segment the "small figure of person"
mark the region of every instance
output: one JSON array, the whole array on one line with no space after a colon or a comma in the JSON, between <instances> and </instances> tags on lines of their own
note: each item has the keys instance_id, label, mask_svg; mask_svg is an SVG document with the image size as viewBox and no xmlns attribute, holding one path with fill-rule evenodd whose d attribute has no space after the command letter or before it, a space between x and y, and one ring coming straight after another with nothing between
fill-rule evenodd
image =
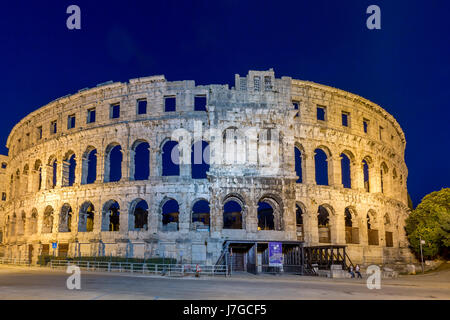
<instances>
[{"instance_id":1,"label":"small figure of person","mask_svg":"<svg viewBox=\"0 0 450 320\"><path fill-rule=\"evenodd\" d=\"M355 271L357 275L357 278L361 278L362 280L362 276L360 272L360 267L358 263L355 268Z\"/></svg>"},{"instance_id":2,"label":"small figure of person","mask_svg":"<svg viewBox=\"0 0 450 320\"><path fill-rule=\"evenodd\" d=\"M355 274L353 270L353 266L350 266L349 271L349 272L351 276L351 278L355 278Z\"/></svg>"}]
</instances>

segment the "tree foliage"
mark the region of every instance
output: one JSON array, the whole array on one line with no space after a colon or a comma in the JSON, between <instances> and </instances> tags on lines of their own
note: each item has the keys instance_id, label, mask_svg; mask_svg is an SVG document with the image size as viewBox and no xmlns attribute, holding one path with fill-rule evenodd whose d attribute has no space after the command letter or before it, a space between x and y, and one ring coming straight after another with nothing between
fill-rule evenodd
<instances>
[{"instance_id":1,"label":"tree foliage","mask_svg":"<svg viewBox=\"0 0 450 320\"><path fill-rule=\"evenodd\" d=\"M425 240L423 247L423 253L426 258L434 258L440 255L447 255L450 244L450 188L445 188L439 191L433 192L425 196L417 207L406 220L406 230L410 244L416 254L420 255L420 239Z\"/></svg>"}]
</instances>

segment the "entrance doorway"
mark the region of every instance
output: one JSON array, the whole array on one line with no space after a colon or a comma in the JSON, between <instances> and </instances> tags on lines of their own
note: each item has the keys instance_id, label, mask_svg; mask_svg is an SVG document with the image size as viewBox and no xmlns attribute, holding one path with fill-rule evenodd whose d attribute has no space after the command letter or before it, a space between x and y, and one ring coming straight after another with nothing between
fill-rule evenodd
<instances>
[{"instance_id":1,"label":"entrance doorway","mask_svg":"<svg viewBox=\"0 0 450 320\"><path fill-rule=\"evenodd\" d=\"M58 257L67 257L68 255L68 244L59 244L58 251Z\"/></svg>"},{"instance_id":2,"label":"entrance doorway","mask_svg":"<svg viewBox=\"0 0 450 320\"><path fill-rule=\"evenodd\" d=\"M246 271L245 257L245 253L243 252L233 252L232 257L232 265L233 271Z\"/></svg>"},{"instance_id":3,"label":"entrance doorway","mask_svg":"<svg viewBox=\"0 0 450 320\"><path fill-rule=\"evenodd\" d=\"M235 271L240 272L247 271L247 264L248 260L247 257L247 253L249 249L247 245L245 244L238 244L230 247L230 250L231 266L234 273Z\"/></svg>"},{"instance_id":4,"label":"entrance doorway","mask_svg":"<svg viewBox=\"0 0 450 320\"><path fill-rule=\"evenodd\" d=\"M225 243L225 247L228 253L228 258L221 261L228 261L228 265L232 272L247 272L256 274L259 273L280 273L278 272L301 274L303 273L304 260L303 251L303 242L297 241L279 241L282 245L283 263L283 267L279 266L271 266L269 262L269 243L272 241L253 241L249 240L233 241L229 240Z\"/></svg>"},{"instance_id":5,"label":"entrance doorway","mask_svg":"<svg viewBox=\"0 0 450 320\"><path fill-rule=\"evenodd\" d=\"M42 256L49 255L50 251L50 245L48 244L43 244L42 247L42 252L41 254Z\"/></svg>"},{"instance_id":6,"label":"entrance doorway","mask_svg":"<svg viewBox=\"0 0 450 320\"><path fill-rule=\"evenodd\" d=\"M34 248L32 244L29 244L28 247L28 260L31 264L32 263Z\"/></svg>"}]
</instances>

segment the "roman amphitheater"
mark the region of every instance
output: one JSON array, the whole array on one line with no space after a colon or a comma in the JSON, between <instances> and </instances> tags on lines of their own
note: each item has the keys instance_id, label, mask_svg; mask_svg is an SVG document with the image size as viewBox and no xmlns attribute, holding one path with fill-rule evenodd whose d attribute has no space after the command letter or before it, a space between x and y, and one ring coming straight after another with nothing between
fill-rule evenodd
<instances>
[{"instance_id":1,"label":"roman amphitheater","mask_svg":"<svg viewBox=\"0 0 450 320\"><path fill-rule=\"evenodd\" d=\"M263 265L268 242L282 242L284 250L296 245L312 248L344 248L352 263L369 264L409 263L412 259L404 229L404 222L409 212L407 204L407 168L404 160L405 136L398 122L380 106L357 95L331 87L288 77L275 78L274 71L251 71L244 77L235 75L235 86L230 89L228 85L196 85L194 81L167 81L163 75L132 79L127 83L107 82L55 100L27 115L13 128L7 140L8 156L1 156L0 257L26 259L35 263L40 255L79 257L117 256L133 258L169 257L193 263L215 264L226 250L231 251L236 267L254 262Z\"/></svg>"}]
</instances>

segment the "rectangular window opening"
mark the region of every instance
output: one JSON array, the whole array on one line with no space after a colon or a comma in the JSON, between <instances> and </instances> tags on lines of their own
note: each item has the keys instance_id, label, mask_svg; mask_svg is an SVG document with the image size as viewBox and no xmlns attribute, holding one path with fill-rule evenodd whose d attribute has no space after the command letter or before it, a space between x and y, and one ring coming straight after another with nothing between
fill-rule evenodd
<instances>
[{"instance_id":1,"label":"rectangular window opening","mask_svg":"<svg viewBox=\"0 0 450 320\"><path fill-rule=\"evenodd\" d=\"M70 129L75 128L76 120L76 119L75 115L69 115L68 118L67 128Z\"/></svg>"},{"instance_id":2,"label":"rectangular window opening","mask_svg":"<svg viewBox=\"0 0 450 320\"><path fill-rule=\"evenodd\" d=\"M298 118L300 115L299 109L300 103L297 101L292 101L293 106L294 110L297 110L297 112L295 116L295 118Z\"/></svg>"},{"instance_id":3,"label":"rectangular window opening","mask_svg":"<svg viewBox=\"0 0 450 320\"><path fill-rule=\"evenodd\" d=\"M368 131L369 121L366 119L363 120L363 125L364 133L368 133Z\"/></svg>"},{"instance_id":4,"label":"rectangular window opening","mask_svg":"<svg viewBox=\"0 0 450 320\"><path fill-rule=\"evenodd\" d=\"M40 127L37 127L37 138L38 140L42 139L42 126L38 126Z\"/></svg>"},{"instance_id":5,"label":"rectangular window opening","mask_svg":"<svg viewBox=\"0 0 450 320\"><path fill-rule=\"evenodd\" d=\"M206 107L207 103L207 99L206 96L195 96L194 100L194 111L207 111Z\"/></svg>"},{"instance_id":6,"label":"rectangular window opening","mask_svg":"<svg viewBox=\"0 0 450 320\"><path fill-rule=\"evenodd\" d=\"M317 106L317 120L324 121L326 121L326 107L321 106Z\"/></svg>"},{"instance_id":7,"label":"rectangular window opening","mask_svg":"<svg viewBox=\"0 0 450 320\"><path fill-rule=\"evenodd\" d=\"M254 91L260 91L261 89L260 78L259 76L255 76L254 79Z\"/></svg>"},{"instance_id":8,"label":"rectangular window opening","mask_svg":"<svg viewBox=\"0 0 450 320\"><path fill-rule=\"evenodd\" d=\"M264 79L264 85L265 91L270 91L272 90L272 86L271 77L269 76L265 76Z\"/></svg>"},{"instance_id":9,"label":"rectangular window opening","mask_svg":"<svg viewBox=\"0 0 450 320\"><path fill-rule=\"evenodd\" d=\"M349 117L351 115L347 112L342 112L342 126L347 127L349 127Z\"/></svg>"},{"instance_id":10,"label":"rectangular window opening","mask_svg":"<svg viewBox=\"0 0 450 320\"><path fill-rule=\"evenodd\" d=\"M247 79L245 78L240 78L239 82L240 86L240 90L242 91L246 91L247 89Z\"/></svg>"},{"instance_id":11,"label":"rectangular window opening","mask_svg":"<svg viewBox=\"0 0 450 320\"><path fill-rule=\"evenodd\" d=\"M116 119L120 117L120 104L112 104L110 107L110 118L112 119Z\"/></svg>"},{"instance_id":12,"label":"rectangular window opening","mask_svg":"<svg viewBox=\"0 0 450 320\"><path fill-rule=\"evenodd\" d=\"M147 112L147 101L146 99L142 99L137 101L137 112L139 115L142 114L146 114Z\"/></svg>"},{"instance_id":13,"label":"rectangular window opening","mask_svg":"<svg viewBox=\"0 0 450 320\"><path fill-rule=\"evenodd\" d=\"M175 112L176 110L176 97L174 96L166 96L168 97L164 97L164 104L165 112Z\"/></svg>"},{"instance_id":14,"label":"rectangular window opening","mask_svg":"<svg viewBox=\"0 0 450 320\"><path fill-rule=\"evenodd\" d=\"M96 109L94 108L92 108L87 110L87 123L94 123L96 120Z\"/></svg>"},{"instance_id":15,"label":"rectangular window opening","mask_svg":"<svg viewBox=\"0 0 450 320\"><path fill-rule=\"evenodd\" d=\"M51 122L50 127L50 133L52 134L56 134L57 132L57 121L55 120Z\"/></svg>"}]
</instances>

